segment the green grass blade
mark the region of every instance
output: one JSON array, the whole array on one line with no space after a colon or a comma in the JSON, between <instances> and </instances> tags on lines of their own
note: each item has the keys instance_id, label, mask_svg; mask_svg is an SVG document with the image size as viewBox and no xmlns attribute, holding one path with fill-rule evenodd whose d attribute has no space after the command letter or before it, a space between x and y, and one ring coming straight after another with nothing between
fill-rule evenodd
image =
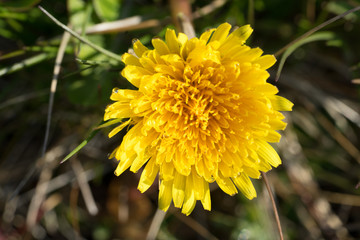
<instances>
[{"instance_id":1,"label":"green grass blade","mask_svg":"<svg viewBox=\"0 0 360 240\"><path fill-rule=\"evenodd\" d=\"M113 119L115 120L111 120L99 125L98 127L94 128L95 130L107 127L120 122L124 119Z\"/></svg>"},{"instance_id":2,"label":"green grass blade","mask_svg":"<svg viewBox=\"0 0 360 240\"><path fill-rule=\"evenodd\" d=\"M282 56L279 65L276 75L276 80L277 82L279 78L285 62L288 57L297 49L303 45L307 43L313 42L316 41L326 41L335 39L335 34L331 32L319 32L314 34L295 43L286 50Z\"/></svg>"},{"instance_id":3,"label":"green grass blade","mask_svg":"<svg viewBox=\"0 0 360 240\"><path fill-rule=\"evenodd\" d=\"M15 72L23 69L30 66L34 65L43 61L54 57L56 55L52 53L42 53L24 60L20 62L14 64L8 67L7 67L0 69L0 76L1 76Z\"/></svg>"},{"instance_id":4,"label":"green grass blade","mask_svg":"<svg viewBox=\"0 0 360 240\"><path fill-rule=\"evenodd\" d=\"M93 130L85 140L81 143L71 152L60 162L61 164L68 160L70 158L83 148L100 130L101 129L95 129L97 130Z\"/></svg>"}]
</instances>

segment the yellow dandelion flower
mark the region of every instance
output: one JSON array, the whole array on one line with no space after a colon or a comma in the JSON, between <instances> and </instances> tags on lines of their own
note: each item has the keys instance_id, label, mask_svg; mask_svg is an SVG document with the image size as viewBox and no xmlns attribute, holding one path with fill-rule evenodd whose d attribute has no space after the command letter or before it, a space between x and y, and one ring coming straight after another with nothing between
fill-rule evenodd
<instances>
[{"instance_id":1,"label":"yellow dandelion flower","mask_svg":"<svg viewBox=\"0 0 360 240\"><path fill-rule=\"evenodd\" d=\"M159 175L159 208L165 211L169 208L171 202L185 214L191 214L198 199L206 210L211 210L209 183L215 182L226 194L233 195L240 190L249 200L257 196L250 178L259 178L261 171L266 172L281 163L279 156L268 142L279 142L281 135L275 130L283 130L287 125L282 121L284 117L279 111L291 111L292 103L286 99L277 95L278 89L265 81L270 76L266 70L277 61L272 55L262 55L263 51L259 48L251 48L243 44L253 31L249 25L241 27L229 34L232 25L225 23L204 33L198 38L188 39L184 33L175 34L174 30L167 29L164 42L157 38L152 39L153 49L148 49L138 40L133 42L133 49L136 55L125 53L122 58L126 66L121 73L138 90L114 89L110 99L116 102L106 108L104 119L119 122L123 119L127 119L109 133L110 138L127 126L133 126L124 137L120 146L114 150L110 157L115 157L119 162L114 174L119 175L129 168L131 172L136 172L145 165L137 188L144 193L153 183Z\"/></svg>"}]
</instances>

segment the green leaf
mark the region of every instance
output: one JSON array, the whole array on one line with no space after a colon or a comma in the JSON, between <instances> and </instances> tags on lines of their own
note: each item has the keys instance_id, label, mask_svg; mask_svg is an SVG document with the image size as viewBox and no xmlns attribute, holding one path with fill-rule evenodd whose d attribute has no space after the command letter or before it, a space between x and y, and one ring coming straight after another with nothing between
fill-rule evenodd
<instances>
[{"instance_id":1,"label":"green leaf","mask_svg":"<svg viewBox=\"0 0 360 240\"><path fill-rule=\"evenodd\" d=\"M121 0L93 0L93 4L95 9L96 14L97 12L98 17L104 21L113 21L118 19L121 7Z\"/></svg>"},{"instance_id":2,"label":"green leaf","mask_svg":"<svg viewBox=\"0 0 360 240\"><path fill-rule=\"evenodd\" d=\"M314 33L314 34L295 43L286 50L282 56L279 65L276 75L276 82L279 78L285 62L288 57L297 49L303 45L307 43L313 42L316 41L323 41L334 40L336 36L335 35L333 32L317 32L319 33Z\"/></svg>"},{"instance_id":3,"label":"green leaf","mask_svg":"<svg viewBox=\"0 0 360 240\"><path fill-rule=\"evenodd\" d=\"M86 145L87 145L88 142L101 130L99 129L95 130L93 130L85 140L80 144L70 153L59 163L64 163L66 161L79 151Z\"/></svg>"}]
</instances>

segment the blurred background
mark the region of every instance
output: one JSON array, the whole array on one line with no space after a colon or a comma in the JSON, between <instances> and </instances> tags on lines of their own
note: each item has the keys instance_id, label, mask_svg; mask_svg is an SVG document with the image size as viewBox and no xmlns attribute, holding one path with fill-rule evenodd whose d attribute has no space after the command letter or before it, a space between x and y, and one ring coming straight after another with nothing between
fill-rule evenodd
<instances>
[{"instance_id":1,"label":"blurred background","mask_svg":"<svg viewBox=\"0 0 360 240\"><path fill-rule=\"evenodd\" d=\"M64 54L54 97L48 134L46 125L48 120L50 92L55 60L64 31L39 10L38 3L65 24L93 43L119 55L126 52L135 38L150 47L151 38L157 36L162 38L166 27L174 28L168 0L66 0L52 1L28 0L1 0L0 8L0 239L145 239L151 226L152 235L159 239L278 239L277 229L269 196L262 179L253 181L259 196L251 202L241 194L231 197L213 185L211 212L205 211L199 203L188 218L172 207L165 215L157 211L158 190L156 184L143 195L136 189L139 175L127 172L117 178L113 173L117 163L106 156L121 142L121 135L108 140L109 129L101 129L84 148L63 164L59 162L83 141L101 121L113 87L128 88L132 87L118 74L124 66L72 37L62 50ZM353 13L327 26L282 54L278 51L288 43L325 21L360 5L359 0L329 1L313 0L294 1L282 0L217 0L211 1L191 0L193 22L197 34L225 22L238 26L250 23L255 30L247 44L253 47L259 46L268 54L276 54L279 62L270 69L271 76L269 82L279 87L280 94L294 102L294 111L286 114L287 127L279 144L274 145L282 157L283 165L267 173L277 204L285 239L360 239L360 154L359 149L360 125L359 104L360 64L360 12ZM281 57L289 55L283 67L279 80L275 80ZM44 135L48 135L44 149Z\"/></svg>"}]
</instances>

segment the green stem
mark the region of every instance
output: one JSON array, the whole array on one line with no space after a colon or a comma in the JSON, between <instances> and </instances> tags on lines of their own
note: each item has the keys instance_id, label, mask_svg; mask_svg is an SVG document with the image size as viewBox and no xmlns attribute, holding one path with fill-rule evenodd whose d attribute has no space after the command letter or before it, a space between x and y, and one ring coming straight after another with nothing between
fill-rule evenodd
<instances>
[{"instance_id":1,"label":"green stem","mask_svg":"<svg viewBox=\"0 0 360 240\"><path fill-rule=\"evenodd\" d=\"M0 69L0 76L1 76L15 72L27 67L34 65L44 60L54 57L55 54L51 53L42 53L22 61L18 63L16 63L8 67L7 67Z\"/></svg>"},{"instance_id":2,"label":"green stem","mask_svg":"<svg viewBox=\"0 0 360 240\"><path fill-rule=\"evenodd\" d=\"M121 62L122 61L121 56L118 55L99 46L82 37L77 33L59 21L53 16L40 6L38 6L40 10L44 13L53 21L59 26L76 38L80 40L82 42L86 44L105 55L116 60L117 61Z\"/></svg>"}]
</instances>

